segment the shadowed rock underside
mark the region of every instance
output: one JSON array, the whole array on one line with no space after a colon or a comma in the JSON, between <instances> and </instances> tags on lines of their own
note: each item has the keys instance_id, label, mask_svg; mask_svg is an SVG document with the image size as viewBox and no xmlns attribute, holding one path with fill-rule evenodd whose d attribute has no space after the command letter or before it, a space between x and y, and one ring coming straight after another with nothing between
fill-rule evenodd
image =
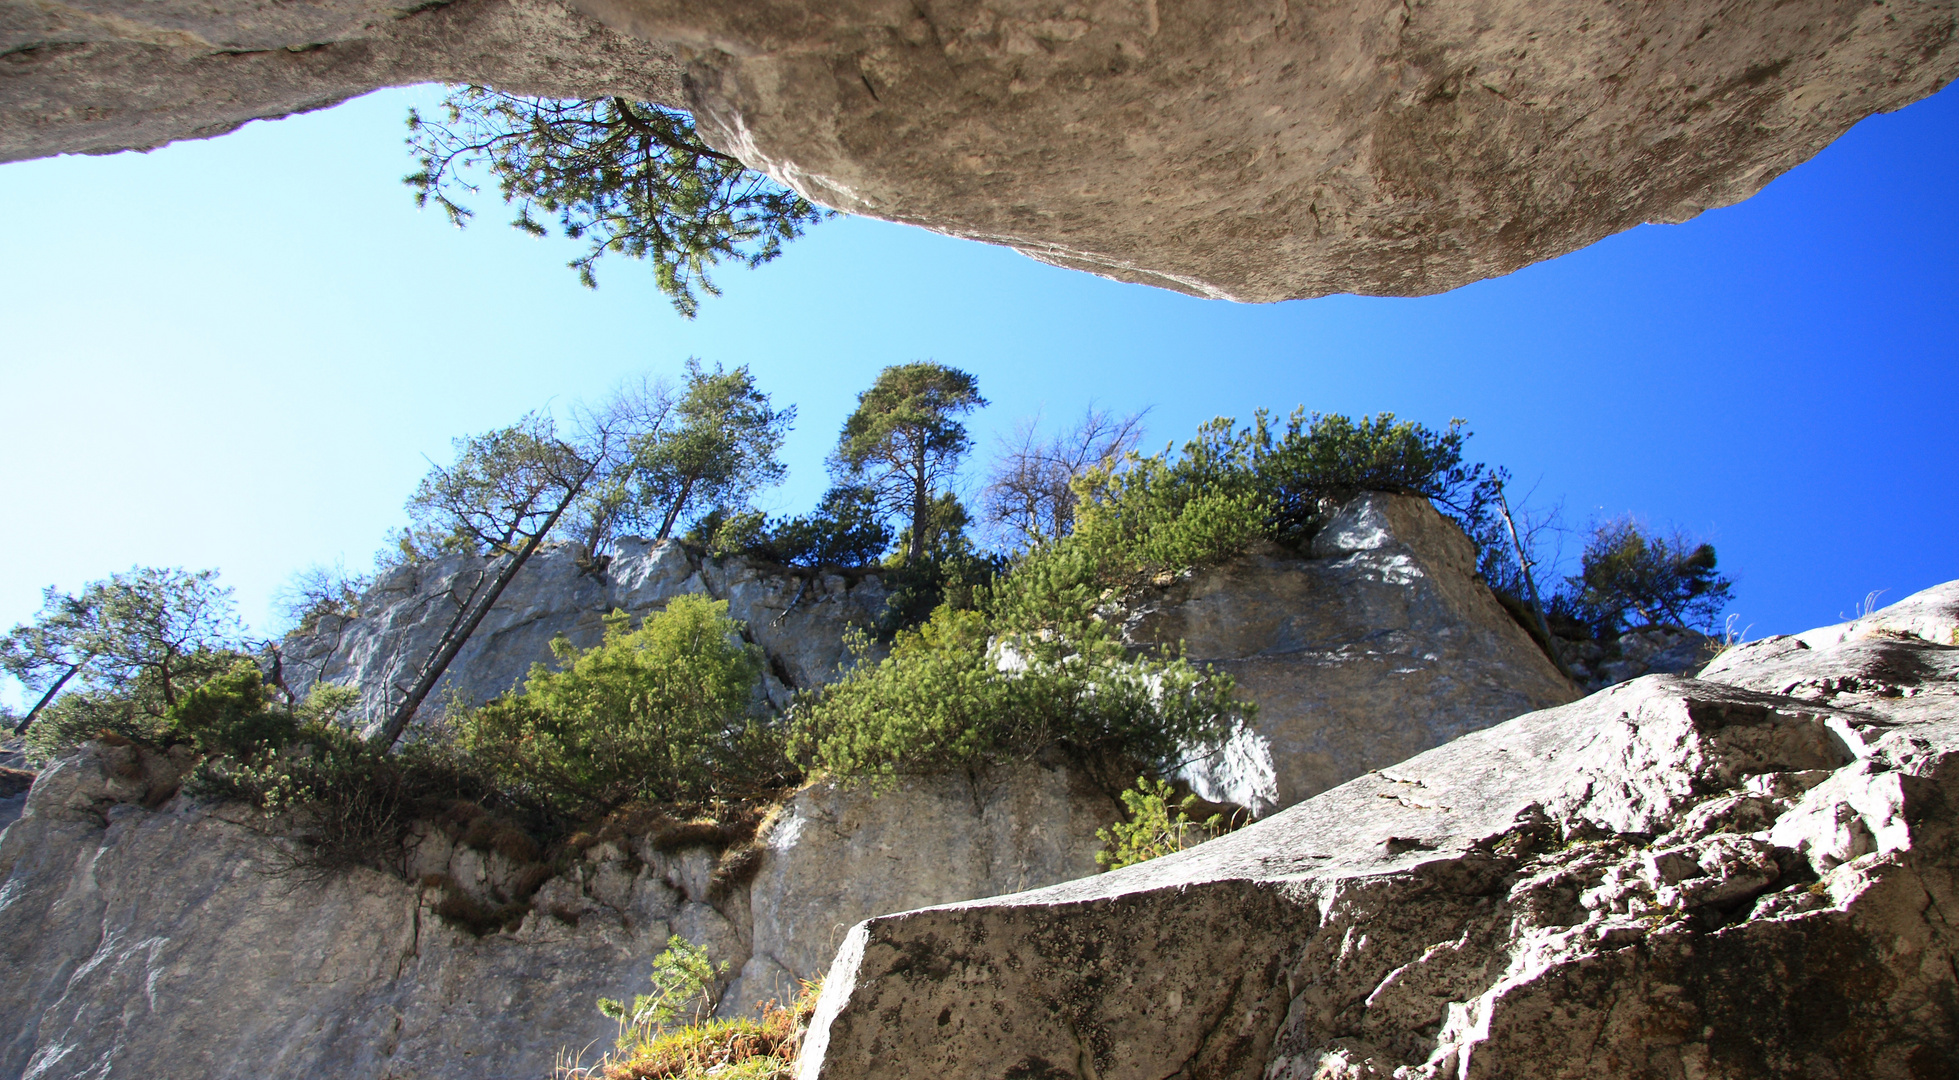
<instances>
[{"instance_id":1,"label":"shadowed rock underside","mask_svg":"<svg viewBox=\"0 0 1959 1080\"><path fill-rule=\"evenodd\" d=\"M1871 113L1898 108L1939 88L1955 74L1954 4L1751 0L1634 5L1388 1L1328 5L1244 0L1008 0L902 4L881 0L508 0L339 0L303 5L167 0L0 0L0 160L135 147L219 133L250 119L320 107L376 87L440 79L559 96L625 95L693 109L708 140L829 206L1013 247L1050 263L1207 296L1260 302L1341 292L1419 296L1505 273L1647 221L1675 221L1745 198Z\"/></svg>"}]
</instances>

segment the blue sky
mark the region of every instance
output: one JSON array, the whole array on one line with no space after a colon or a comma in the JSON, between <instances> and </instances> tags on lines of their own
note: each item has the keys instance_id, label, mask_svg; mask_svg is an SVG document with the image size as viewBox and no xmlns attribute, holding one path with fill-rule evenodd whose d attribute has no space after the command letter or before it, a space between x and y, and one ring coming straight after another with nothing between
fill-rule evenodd
<instances>
[{"instance_id":1,"label":"blue sky","mask_svg":"<svg viewBox=\"0 0 1959 1080\"><path fill-rule=\"evenodd\" d=\"M573 245L519 236L494 201L462 232L410 203L402 115L440 93L419 87L147 153L0 165L0 204L11 208L0 246L1 469L11 548L0 564L0 626L29 618L45 584L71 589L134 563L219 568L254 624L269 627L269 594L292 571L313 562L366 563L418 478L456 435L503 425L531 407L589 397L639 369L675 373L686 356L752 368L762 387L801 411L788 451L792 479L767 497L771 510L805 509L825 484L821 462L854 398L883 365L926 357L974 371L992 405L972 421L982 453L1021 416L1149 407L1151 442L1183 439L1203 419L1266 407L1359 413L1388 410L1435 425L1466 416L1475 457L1505 465L1574 523L1630 512L1711 538L1737 582L1734 610L1755 637L1833 621L1874 589L1888 601L1959 574L1959 91L1870 120L1751 200L1677 226L1646 226L1507 277L1424 299L1330 298L1254 307L1194 299L1047 267L1007 251L881 222L841 218L821 225L762 270L725 269L696 322L677 318L638 263L602 264L598 291L583 290L564 266Z\"/></svg>"}]
</instances>

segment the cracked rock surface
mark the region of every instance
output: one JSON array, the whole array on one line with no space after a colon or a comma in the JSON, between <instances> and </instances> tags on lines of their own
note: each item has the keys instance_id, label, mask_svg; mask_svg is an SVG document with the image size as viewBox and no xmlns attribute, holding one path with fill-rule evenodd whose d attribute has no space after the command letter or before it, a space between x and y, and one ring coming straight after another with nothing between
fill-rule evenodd
<instances>
[{"instance_id":1,"label":"cracked rock surface","mask_svg":"<svg viewBox=\"0 0 1959 1080\"><path fill-rule=\"evenodd\" d=\"M0 1078L235 1080L307 1076L354 1080L533 1080L550 1075L561 1052L591 1062L617 1033L593 1001L645 991L653 957L678 933L730 966L718 995L722 1014L751 1011L759 1001L792 999L801 980L819 977L848 926L876 913L1053 883L1094 871L1095 830L1116 818L1112 800L1061 770L1029 767L979 789L956 779L914 782L876 796L818 785L798 793L761 838L765 850L752 883L717 883L718 851L696 846L664 850L644 836L595 843L536 891L519 923L478 936L443 919L440 907L456 893L490 905L506 901L529 869L433 823L418 823L404 857L406 878L360 869L312 882L284 874L287 846L255 815L177 793L191 755L93 743L45 769L29 792L25 813L0 835Z\"/></svg>"},{"instance_id":2,"label":"cracked rock surface","mask_svg":"<svg viewBox=\"0 0 1959 1080\"><path fill-rule=\"evenodd\" d=\"M833 965L800 1070L804 1080L930 1075L1063 1078L1264 1077L1270 1080L1611 1077L1624 1079L1959 1076L1959 583L1954 581L1852 624L1733 648L1692 679L1656 674L1496 726L1346 784L1232 835L1134 868L1030 893L877 918L853 929Z\"/></svg>"},{"instance_id":3,"label":"cracked rock surface","mask_svg":"<svg viewBox=\"0 0 1959 1080\"><path fill-rule=\"evenodd\" d=\"M1372 0L1350 5L1258 0L929 0L451 0L330 0L300 5L237 0L0 0L0 160L154 145L334 102L375 87L435 80L480 82L519 92L588 97L617 93L691 108L708 140L829 206L1004 245L1058 265L1211 297L1264 301L1341 292L1418 296L1503 274L1646 221L1675 221L1745 198L1864 118L1927 96L1959 72L1953 2L1790 0L1601 5L1580 0Z\"/></svg>"}]
</instances>

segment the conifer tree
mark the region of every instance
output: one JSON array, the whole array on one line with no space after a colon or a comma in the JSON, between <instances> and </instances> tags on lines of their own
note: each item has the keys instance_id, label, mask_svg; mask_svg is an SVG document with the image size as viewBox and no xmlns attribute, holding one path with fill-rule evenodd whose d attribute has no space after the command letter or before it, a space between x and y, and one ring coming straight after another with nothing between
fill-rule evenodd
<instances>
[{"instance_id":1,"label":"conifer tree","mask_svg":"<svg viewBox=\"0 0 1959 1080\"><path fill-rule=\"evenodd\" d=\"M909 528L906 558L914 563L924 555L937 494L950 482L972 441L956 417L988 404L978 393L976 378L963 371L929 361L885 367L844 425L834 460L835 469L874 491L882 510L905 518Z\"/></svg>"},{"instance_id":2,"label":"conifer tree","mask_svg":"<svg viewBox=\"0 0 1959 1080\"><path fill-rule=\"evenodd\" d=\"M408 142L421 167L405 178L420 207L434 201L459 228L474 215L461 201L480 190L467 176L468 167L483 166L495 178L502 198L518 210L512 226L540 238L551 232L546 222L554 216L565 238L588 241L586 252L568 263L587 287L596 288L595 264L607 252L650 261L658 286L689 319L698 311L698 292L719 295L707 271L725 258L756 267L779 256L783 244L829 213L738 160L702 144L685 112L622 98L558 99L517 95L469 85L447 95L439 119L410 110Z\"/></svg>"}]
</instances>

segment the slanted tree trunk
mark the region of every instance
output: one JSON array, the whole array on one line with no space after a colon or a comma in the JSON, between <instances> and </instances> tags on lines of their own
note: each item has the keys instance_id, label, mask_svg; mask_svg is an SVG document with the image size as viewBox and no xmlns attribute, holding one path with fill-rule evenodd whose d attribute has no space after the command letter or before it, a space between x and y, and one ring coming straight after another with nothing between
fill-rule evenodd
<instances>
[{"instance_id":1,"label":"slanted tree trunk","mask_svg":"<svg viewBox=\"0 0 1959 1080\"><path fill-rule=\"evenodd\" d=\"M86 664L86 659L69 667L13 729L14 735L24 735L42 710L50 703L62 688Z\"/></svg>"},{"instance_id":2,"label":"slanted tree trunk","mask_svg":"<svg viewBox=\"0 0 1959 1080\"><path fill-rule=\"evenodd\" d=\"M596 470L596 463L568 491L543 524L518 551L506 554L504 564L486 586L479 587L451 624L382 730L373 740L378 749L389 750L398 742L424 700L480 624L504 589L541 544Z\"/></svg>"},{"instance_id":3,"label":"slanted tree trunk","mask_svg":"<svg viewBox=\"0 0 1959 1080\"><path fill-rule=\"evenodd\" d=\"M1534 578L1534 562L1527 554L1507 504L1507 497L1500 482L1497 486L1499 510L1511 538L1524 582L1529 605L1539 627L1547 654L1559 671L1567 678L1576 681L1576 677L1558 650L1556 640L1550 632Z\"/></svg>"},{"instance_id":4,"label":"slanted tree trunk","mask_svg":"<svg viewBox=\"0 0 1959 1080\"><path fill-rule=\"evenodd\" d=\"M660 540L668 539L684 507L691 497L691 490L698 478L697 476L689 476L680 493L666 515L655 539Z\"/></svg>"}]
</instances>

